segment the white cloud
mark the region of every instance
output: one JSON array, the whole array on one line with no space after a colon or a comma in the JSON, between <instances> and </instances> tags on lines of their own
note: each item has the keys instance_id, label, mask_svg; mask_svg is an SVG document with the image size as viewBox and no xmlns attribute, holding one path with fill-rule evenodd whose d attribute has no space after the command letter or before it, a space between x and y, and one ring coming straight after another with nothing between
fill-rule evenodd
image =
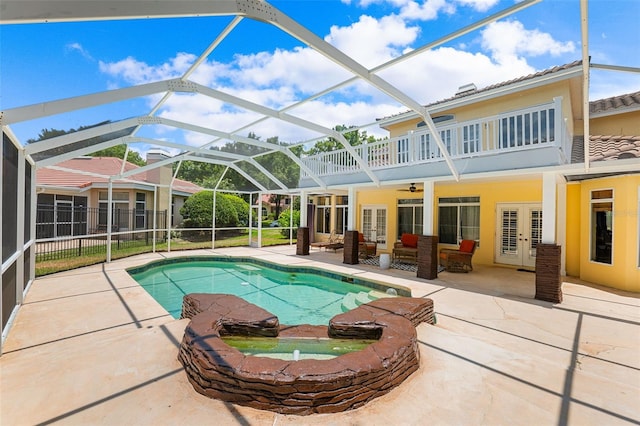
<instances>
[{"instance_id":1,"label":"white cloud","mask_svg":"<svg viewBox=\"0 0 640 426\"><path fill-rule=\"evenodd\" d=\"M363 8L378 4L386 4L399 10L398 14L405 19L410 20L421 20L423 21L436 19L440 13L452 14L456 12L458 6L468 7L480 12L485 12L497 4L500 0L402 0L360 0L356 3ZM351 4L351 0L343 0L344 3Z\"/></svg>"},{"instance_id":2,"label":"white cloud","mask_svg":"<svg viewBox=\"0 0 640 426\"><path fill-rule=\"evenodd\" d=\"M483 48L488 50L496 61L502 63L507 62L515 57L530 56L540 56L544 55L559 56L566 53L571 53L575 51L575 46L572 41L564 42L557 41L548 33L542 32L536 29L530 30L525 28L521 22L517 21L500 21L491 24L481 32L482 39L481 44Z\"/></svg>"},{"instance_id":3,"label":"white cloud","mask_svg":"<svg viewBox=\"0 0 640 426\"><path fill-rule=\"evenodd\" d=\"M139 84L176 78L182 76L195 59L195 55L186 53L178 53L175 57L164 63L157 66L151 66L132 57L128 57L120 61L112 63L99 62L100 71L113 77L119 78L128 83L135 84Z\"/></svg>"},{"instance_id":4,"label":"white cloud","mask_svg":"<svg viewBox=\"0 0 640 426\"><path fill-rule=\"evenodd\" d=\"M448 47L444 47L429 51L382 72L381 76L411 96L420 103L426 104L452 97L460 86L470 83L474 83L479 88L532 73L534 69L524 60L517 58L512 58L504 63L497 63L485 54L467 52Z\"/></svg>"},{"instance_id":5,"label":"white cloud","mask_svg":"<svg viewBox=\"0 0 640 426\"><path fill-rule=\"evenodd\" d=\"M563 54L575 50L573 43L556 41L550 34L527 29L518 21L493 23L480 33L479 45L488 52L469 52L451 47L434 49L383 71L380 75L420 103L427 104L453 96L459 86L473 82L479 88L535 72L526 57ZM297 47L292 49L277 49L249 54L237 55L228 63L205 60L189 78L194 81L275 110L279 110L352 77L343 69L309 47ZM325 40L370 69L413 49L421 28L413 24L417 15L425 20L452 7L453 3L440 0L433 0L419 4L413 1L397 0L393 4L407 11L414 6L419 8L409 21L398 14L378 18L362 15L357 22L345 27L332 26ZM302 104L288 113L330 128L342 124L349 126L374 122L378 118L402 112L405 108L363 80L319 98ZM161 116L226 132L232 132L260 118L259 114L199 94L173 94L161 109ZM135 84L181 77L197 57L188 53L180 53L161 64L151 65L131 57L112 63L99 62L101 71L118 81ZM239 132L245 137L250 130L265 139L276 135L284 142L298 142L320 136L316 132L270 118ZM210 135L157 129L173 136L182 132L184 142L191 145L200 145L216 138ZM478 1L458 0L456 4L477 8L491 7L495 0ZM374 125L367 133L381 136L385 133ZM158 102L155 96L149 102Z\"/></svg>"},{"instance_id":6,"label":"white cloud","mask_svg":"<svg viewBox=\"0 0 640 426\"><path fill-rule=\"evenodd\" d=\"M499 2L499 0L456 0L457 3L464 6L468 6L472 8L477 11L484 12L488 10Z\"/></svg>"},{"instance_id":7,"label":"white cloud","mask_svg":"<svg viewBox=\"0 0 640 426\"><path fill-rule=\"evenodd\" d=\"M85 58L89 60L93 61L93 57L91 55L80 43L74 42L75 43L70 43L65 46L66 50L70 52L76 52L78 53Z\"/></svg>"},{"instance_id":8,"label":"white cloud","mask_svg":"<svg viewBox=\"0 0 640 426\"><path fill-rule=\"evenodd\" d=\"M444 0L427 0L421 3L414 1L409 1L400 8L400 16L408 20L419 20L424 21L435 20L440 12L451 14L455 13L456 8L453 4Z\"/></svg>"},{"instance_id":9,"label":"white cloud","mask_svg":"<svg viewBox=\"0 0 640 426\"><path fill-rule=\"evenodd\" d=\"M325 40L369 68L388 61L400 55L404 47L414 42L419 34L419 28L415 26L408 26L406 22L398 16L394 15L387 16L377 19L363 14L357 22L347 27L332 26L329 35L325 37Z\"/></svg>"}]
</instances>

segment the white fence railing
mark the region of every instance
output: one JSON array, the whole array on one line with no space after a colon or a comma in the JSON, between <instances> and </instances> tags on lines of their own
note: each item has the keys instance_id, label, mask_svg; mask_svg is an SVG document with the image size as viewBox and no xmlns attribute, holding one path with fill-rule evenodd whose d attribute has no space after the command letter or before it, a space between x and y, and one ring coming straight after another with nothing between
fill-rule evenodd
<instances>
[{"instance_id":1,"label":"white fence railing","mask_svg":"<svg viewBox=\"0 0 640 426\"><path fill-rule=\"evenodd\" d=\"M562 141L569 137L561 114L562 108L560 97L550 103L475 120L437 126L441 139L451 158L465 158L496 153L532 149L552 145L565 148L567 141ZM365 165L372 169L387 168L443 160L443 155L431 133L427 129L414 131L404 135L354 147L355 151ZM362 166L344 149L312 155L301 160L314 174L321 176L362 171ZM302 178L308 175L302 171Z\"/></svg>"}]
</instances>

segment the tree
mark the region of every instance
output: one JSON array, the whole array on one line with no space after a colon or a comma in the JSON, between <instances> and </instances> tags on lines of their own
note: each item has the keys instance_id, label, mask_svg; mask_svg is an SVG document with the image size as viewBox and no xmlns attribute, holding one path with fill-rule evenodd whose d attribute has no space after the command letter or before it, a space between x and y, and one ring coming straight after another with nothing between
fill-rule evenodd
<instances>
[{"instance_id":1,"label":"tree","mask_svg":"<svg viewBox=\"0 0 640 426\"><path fill-rule=\"evenodd\" d=\"M297 229L300 224L300 210L295 210L288 209L283 211L278 220L279 226L285 228L289 228L291 220L291 214L293 214L293 236L297 238ZM280 233L284 236L289 236L289 229L282 229Z\"/></svg>"},{"instance_id":2,"label":"tree","mask_svg":"<svg viewBox=\"0 0 640 426\"><path fill-rule=\"evenodd\" d=\"M351 131L345 132L344 131L354 127L355 126L336 125L333 130L341 132L347 141L352 146L357 146L366 143L371 143L376 141L375 137L371 136L368 136L366 131L359 132L359 130L355 129ZM333 137L328 137L327 139L316 142L316 144L305 153L308 155L315 155L322 152L329 152L345 148L343 144Z\"/></svg>"},{"instance_id":3,"label":"tree","mask_svg":"<svg viewBox=\"0 0 640 426\"><path fill-rule=\"evenodd\" d=\"M90 154L90 156L95 157L111 157L123 159L126 151L127 146L125 144L121 144L95 152ZM136 165L141 166L146 165L146 161L140 156L138 152L130 150L127 156L127 161Z\"/></svg>"},{"instance_id":4,"label":"tree","mask_svg":"<svg viewBox=\"0 0 640 426\"><path fill-rule=\"evenodd\" d=\"M186 200L183 206L180 210L180 214L184 217L184 226L188 228L207 228L212 225L213 197L213 191L205 190L192 195ZM235 195L223 193L216 194L216 227L235 227L241 225L245 225L248 220L249 210L249 204L241 198Z\"/></svg>"},{"instance_id":5,"label":"tree","mask_svg":"<svg viewBox=\"0 0 640 426\"><path fill-rule=\"evenodd\" d=\"M189 160L190 161L183 161L178 172L178 178L192 182L204 188L214 189L215 188L229 190L236 190L236 187L233 181L227 177L225 177L219 186L218 183L220 177L224 171L225 166L221 165ZM178 163L174 163L174 173Z\"/></svg>"}]
</instances>

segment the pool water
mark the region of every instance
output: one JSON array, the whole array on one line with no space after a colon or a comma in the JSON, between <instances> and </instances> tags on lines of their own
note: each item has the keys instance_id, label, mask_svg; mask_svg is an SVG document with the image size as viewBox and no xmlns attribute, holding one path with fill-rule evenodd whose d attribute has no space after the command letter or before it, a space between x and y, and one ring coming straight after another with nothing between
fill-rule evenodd
<instances>
[{"instance_id":1,"label":"pool water","mask_svg":"<svg viewBox=\"0 0 640 426\"><path fill-rule=\"evenodd\" d=\"M299 324L326 325L333 316L380 297L385 294L365 286L307 272L289 272L273 269L256 263L215 260L190 261L162 263L129 271L132 277L175 318L180 318L183 296L190 293L219 293L236 295L278 316L280 324Z\"/></svg>"},{"instance_id":2,"label":"pool water","mask_svg":"<svg viewBox=\"0 0 640 426\"><path fill-rule=\"evenodd\" d=\"M313 338L284 338L262 337L232 336L225 336L221 339L229 345L236 348L242 353L246 355L259 356L285 360L322 359L331 359L344 354L362 350L377 340L349 339ZM294 357L294 351L298 352Z\"/></svg>"}]
</instances>

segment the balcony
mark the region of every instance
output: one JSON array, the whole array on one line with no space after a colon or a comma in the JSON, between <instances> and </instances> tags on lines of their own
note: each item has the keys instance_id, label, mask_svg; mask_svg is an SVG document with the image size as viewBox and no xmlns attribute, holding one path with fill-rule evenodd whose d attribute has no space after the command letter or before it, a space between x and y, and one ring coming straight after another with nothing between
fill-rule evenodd
<instances>
[{"instance_id":1,"label":"balcony","mask_svg":"<svg viewBox=\"0 0 640 426\"><path fill-rule=\"evenodd\" d=\"M570 140L562 115L561 98L556 98L553 102L529 108L471 121L459 122L437 126L439 134L458 172L462 174L547 166L567 163L566 153L570 152ZM393 179L426 178L451 175L443 154L429 131L426 127L401 136L353 147L360 159L360 163L345 149L328 152L303 158L305 165L315 174L331 185L343 183L361 183L370 181L363 164L381 181ZM302 172L301 177L301 187L311 184L310 174Z\"/></svg>"}]
</instances>

